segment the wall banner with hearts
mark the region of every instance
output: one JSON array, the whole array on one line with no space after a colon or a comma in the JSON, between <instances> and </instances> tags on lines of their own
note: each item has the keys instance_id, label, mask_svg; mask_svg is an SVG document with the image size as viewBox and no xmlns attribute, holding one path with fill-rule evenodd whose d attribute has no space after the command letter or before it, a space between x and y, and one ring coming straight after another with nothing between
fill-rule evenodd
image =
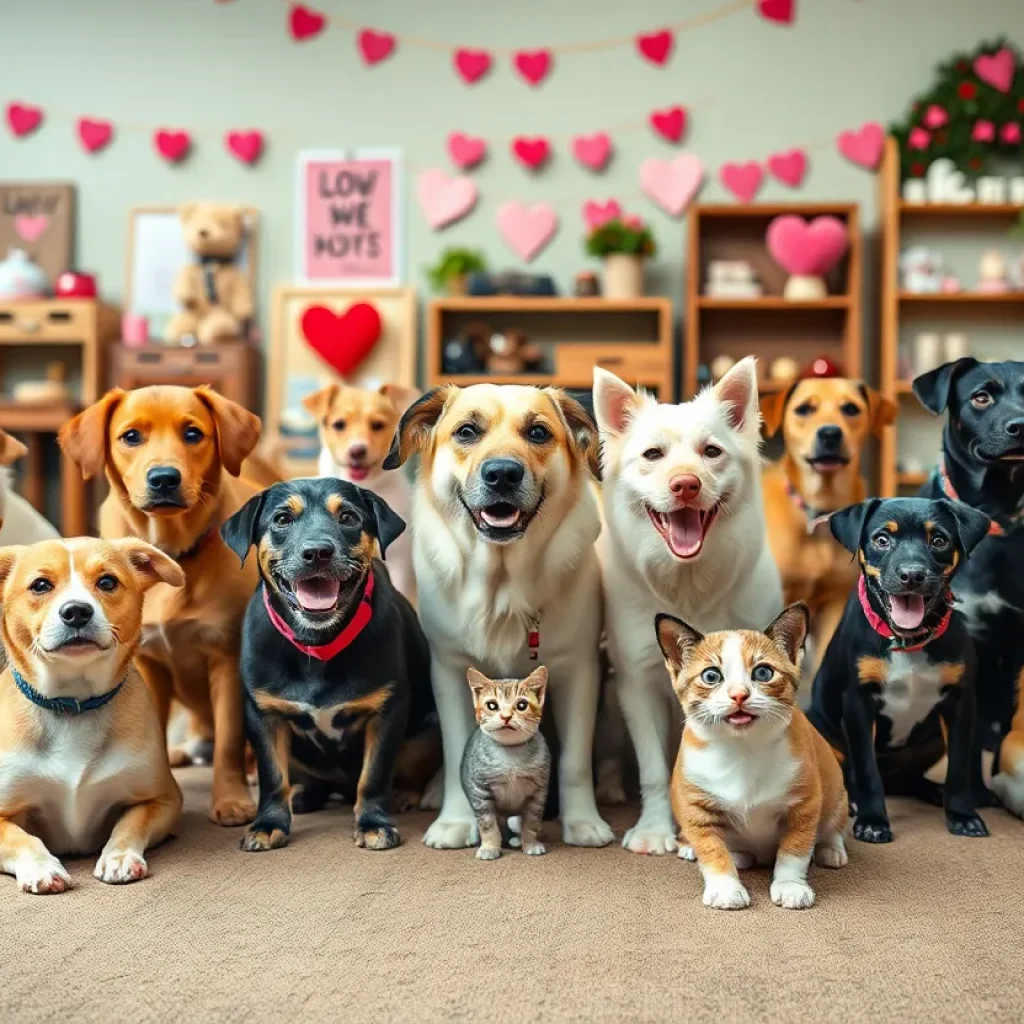
<instances>
[{"instance_id":1,"label":"wall banner with hearts","mask_svg":"<svg viewBox=\"0 0 1024 1024\"><path fill-rule=\"evenodd\" d=\"M297 179L296 250L296 278L305 283L323 285L397 286L404 277L402 153L398 150L362 150L342 151L307 151L299 153Z\"/></svg>"},{"instance_id":2,"label":"wall banner with hearts","mask_svg":"<svg viewBox=\"0 0 1024 1024\"><path fill-rule=\"evenodd\" d=\"M12 248L23 249L46 272L51 281L72 266L75 216L76 189L73 184L24 182L0 184L0 259Z\"/></svg>"}]
</instances>

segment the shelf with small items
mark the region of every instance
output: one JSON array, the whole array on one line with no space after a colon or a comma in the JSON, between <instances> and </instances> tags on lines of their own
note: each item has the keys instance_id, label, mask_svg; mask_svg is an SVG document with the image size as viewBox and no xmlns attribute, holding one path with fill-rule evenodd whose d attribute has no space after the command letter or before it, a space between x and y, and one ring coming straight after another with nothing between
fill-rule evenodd
<instances>
[{"instance_id":1,"label":"shelf with small items","mask_svg":"<svg viewBox=\"0 0 1024 1024\"><path fill-rule=\"evenodd\" d=\"M1012 203L984 203L978 202L958 204L954 203L919 203L900 200L896 205L897 212L904 217L931 217L977 219L983 218L1000 219L1012 219L1024 215L1024 204Z\"/></svg>"},{"instance_id":2,"label":"shelf with small items","mask_svg":"<svg viewBox=\"0 0 1024 1024\"><path fill-rule=\"evenodd\" d=\"M942 293L924 293L900 291L898 295L898 302L916 305L928 305L932 304L949 306L966 305L989 305L994 306L1019 305L1024 306L1024 290L1017 291L993 292L966 291Z\"/></svg>"},{"instance_id":3,"label":"shelf with small items","mask_svg":"<svg viewBox=\"0 0 1024 1024\"><path fill-rule=\"evenodd\" d=\"M851 297L847 295L831 295L821 299L791 300L781 296L773 295L750 298L732 298L702 295L697 300L697 308L704 310L739 310L784 311L845 310L851 305Z\"/></svg>"}]
</instances>

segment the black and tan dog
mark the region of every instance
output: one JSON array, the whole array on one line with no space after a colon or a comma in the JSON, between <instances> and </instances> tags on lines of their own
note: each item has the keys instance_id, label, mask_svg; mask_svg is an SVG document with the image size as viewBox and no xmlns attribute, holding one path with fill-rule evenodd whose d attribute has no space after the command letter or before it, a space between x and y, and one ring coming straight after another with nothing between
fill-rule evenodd
<instances>
[{"instance_id":1,"label":"black and tan dog","mask_svg":"<svg viewBox=\"0 0 1024 1024\"><path fill-rule=\"evenodd\" d=\"M222 539L243 561L254 544L261 580L244 619L242 654L246 734L257 758L260 792L257 816L242 842L243 850L260 851L286 845L293 814L320 809L335 792L354 803L356 845L379 850L395 847L401 839L389 816L393 773L401 786L421 789L440 765L440 746L430 682L429 649L411 605L392 585L386 568L376 556L404 531L405 523L381 498L352 484L332 477L277 484L252 499L221 528Z\"/></svg>"},{"instance_id":2,"label":"black and tan dog","mask_svg":"<svg viewBox=\"0 0 1024 1024\"><path fill-rule=\"evenodd\" d=\"M980 775L980 756L974 745L976 662L974 647L961 614L954 612L951 585L954 575L989 529L989 517L958 502L913 498L884 500L875 498L838 511L828 519L832 533L860 562L861 575L815 679L809 718L837 752L843 766L851 804L856 806L854 837L871 843L892 841L884 794L916 795L936 802L942 797L949 832L964 836L986 836L987 828L976 812L976 796ZM924 776L945 755L949 758L944 791Z\"/></svg>"}]
</instances>

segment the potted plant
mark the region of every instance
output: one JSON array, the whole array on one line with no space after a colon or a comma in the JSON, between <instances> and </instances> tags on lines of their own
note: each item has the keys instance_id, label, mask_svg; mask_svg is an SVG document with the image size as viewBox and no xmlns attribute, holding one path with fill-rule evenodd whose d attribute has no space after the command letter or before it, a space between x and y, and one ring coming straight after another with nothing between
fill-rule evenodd
<instances>
[{"instance_id":1,"label":"potted plant","mask_svg":"<svg viewBox=\"0 0 1024 1024\"><path fill-rule=\"evenodd\" d=\"M588 254L604 259L604 294L606 298L619 299L637 298L643 295L643 260L656 254L656 246L650 228L637 215L626 215L621 218L612 219L593 229L586 238L585 247Z\"/></svg>"},{"instance_id":2,"label":"potted plant","mask_svg":"<svg viewBox=\"0 0 1024 1024\"><path fill-rule=\"evenodd\" d=\"M449 248L443 251L436 265L427 268L427 275L433 289L438 292L446 292L450 295L465 295L468 276L472 273L480 273L486 271L486 263L481 253L463 248Z\"/></svg>"}]
</instances>

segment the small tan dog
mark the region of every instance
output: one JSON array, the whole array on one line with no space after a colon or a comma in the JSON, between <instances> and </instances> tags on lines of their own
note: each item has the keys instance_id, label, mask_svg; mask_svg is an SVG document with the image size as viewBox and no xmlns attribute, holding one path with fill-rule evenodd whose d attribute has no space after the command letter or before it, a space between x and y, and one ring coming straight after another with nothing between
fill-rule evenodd
<instances>
[{"instance_id":1,"label":"small tan dog","mask_svg":"<svg viewBox=\"0 0 1024 1024\"><path fill-rule=\"evenodd\" d=\"M39 894L64 892L72 882L56 855L92 853L103 846L94 874L105 883L130 883L147 875L145 851L173 832L181 812L181 795L170 770L160 721L151 695L131 664L140 637L144 593L159 582L180 588L185 576L173 560L143 541L79 538L0 548L0 584L3 604L2 635L9 663L0 676L0 871L14 875L21 890Z\"/></svg>"}]
</instances>

